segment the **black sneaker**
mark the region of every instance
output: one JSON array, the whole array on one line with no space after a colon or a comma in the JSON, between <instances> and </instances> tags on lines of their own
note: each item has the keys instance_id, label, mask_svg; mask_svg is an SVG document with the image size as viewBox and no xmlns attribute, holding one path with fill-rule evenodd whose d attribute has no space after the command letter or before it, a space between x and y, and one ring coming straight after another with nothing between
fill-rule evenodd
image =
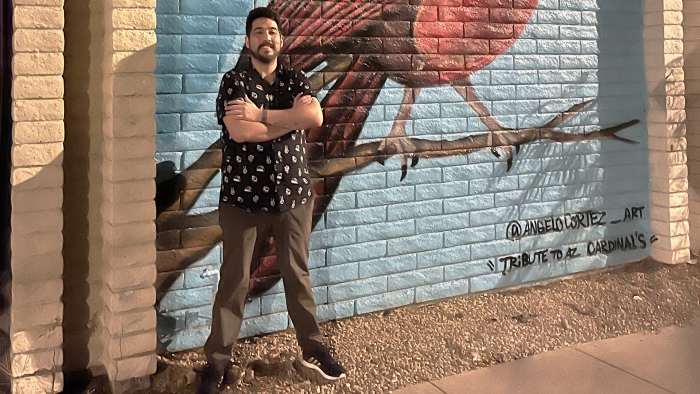
<instances>
[{"instance_id":1,"label":"black sneaker","mask_svg":"<svg viewBox=\"0 0 700 394\"><path fill-rule=\"evenodd\" d=\"M231 366L230 362L224 370L218 370L212 364L207 363L200 373L201 381L196 394L213 394L223 392L228 372Z\"/></svg>"},{"instance_id":2,"label":"black sneaker","mask_svg":"<svg viewBox=\"0 0 700 394\"><path fill-rule=\"evenodd\" d=\"M327 381L335 381L346 377L346 371L330 354L327 348L321 348L310 352L304 352L301 362L302 366L320 376Z\"/></svg>"}]
</instances>

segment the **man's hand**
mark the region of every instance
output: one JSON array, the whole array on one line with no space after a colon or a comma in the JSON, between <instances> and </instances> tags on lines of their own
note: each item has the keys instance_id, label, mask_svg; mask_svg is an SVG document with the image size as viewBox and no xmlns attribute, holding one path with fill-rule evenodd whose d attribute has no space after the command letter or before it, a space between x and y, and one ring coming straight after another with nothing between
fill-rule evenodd
<instances>
[{"instance_id":1,"label":"man's hand","mask_svg":"<svg viewBox=\"0 0 700 394\"><path fill-rule=\"evenodd\" d=\"M311 105L313 102L313 97L309 95L303 95L303 93L299 93L294 99L293 108L294 109L296 110L303 106L307 105Z\"/></svg>"},{"instance_id":2,"label":"man's hand","mask_svg":"<svg viewBox=\"0 0 700 394\"><path fill-rule=\"evenodd\" d=\"M229 116L237 120L242 120L254 122L261 122L262 116L262 109L257 107L246 95L243 99L232 100L228 102L225 108L227 117Z\"/></svg>"}]
</instances>

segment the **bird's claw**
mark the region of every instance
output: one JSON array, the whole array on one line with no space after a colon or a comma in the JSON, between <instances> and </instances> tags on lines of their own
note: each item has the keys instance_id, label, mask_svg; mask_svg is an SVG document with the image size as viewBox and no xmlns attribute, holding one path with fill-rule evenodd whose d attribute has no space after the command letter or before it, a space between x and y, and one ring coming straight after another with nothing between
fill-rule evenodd
<instances>
[{"instance_id":1,"label":"bird's claw","mask_svg":"<svg viewBox=\"0 0 700 394\"><path fill-rule=\"evenodd\" d=\"M411 159L410 167L415 167L419 161L419 157L415 152L415 147L413 142L406 137L401 137L399 138L385 138L381 143L378 149L377 156L377 162L383 165L385 164L385 159L393 155L398 155L401 163L401 176L400 181L403 181L407 175L408 169L408 158Z\"/></svg>"}]
</instances>

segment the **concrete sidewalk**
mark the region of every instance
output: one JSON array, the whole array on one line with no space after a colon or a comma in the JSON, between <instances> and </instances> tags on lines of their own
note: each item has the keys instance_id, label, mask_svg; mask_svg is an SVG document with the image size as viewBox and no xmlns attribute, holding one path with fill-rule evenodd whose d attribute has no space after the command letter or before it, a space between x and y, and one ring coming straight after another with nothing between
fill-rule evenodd
<instances>
[{"instance_id":1,"label":"concrete sidewalk","mask_svg":"<svg viewBox=\"0 0 700 394\"><path fill-rule=\"evenodd\" d=\"M552 351L514 361L460 374L394 391L393 394L467 394L478 393L501 394L658 394L700 394L700 317L694 319L684 328L673 326L662 329L657 333L643 332Z\"/></svg>"}]
</instances>

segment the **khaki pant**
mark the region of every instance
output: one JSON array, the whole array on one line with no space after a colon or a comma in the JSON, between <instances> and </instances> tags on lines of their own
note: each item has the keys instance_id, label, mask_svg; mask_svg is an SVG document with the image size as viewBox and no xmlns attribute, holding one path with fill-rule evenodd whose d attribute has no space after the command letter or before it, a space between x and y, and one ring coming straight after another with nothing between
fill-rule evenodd
<instances>
[{"instance_id":1,"label":"khaki pant","mask_svg":"<svg viewBox=\"0 0 700 394\"><path fill-rule=\"evenodd\" d=\"M311 288L308 269L309 241L311 231L313 200L293 209L280 213L250 213L226 203L219 203L219 222L223 232L223 261L220 271L220 280L213 308L212 330L204 347L204 351L210 362L219 368L223 368L231 357L232 346L237 341L244 313L244 303L249 287L251 261L260 257L256 255L261 248L267 235L272 233L275 243L278 266L282 273L288 312L296 330L298 343L303 350L311 350L320 345L323 338L316 320L316 307Z\"/></svg>"}]
</instances>

